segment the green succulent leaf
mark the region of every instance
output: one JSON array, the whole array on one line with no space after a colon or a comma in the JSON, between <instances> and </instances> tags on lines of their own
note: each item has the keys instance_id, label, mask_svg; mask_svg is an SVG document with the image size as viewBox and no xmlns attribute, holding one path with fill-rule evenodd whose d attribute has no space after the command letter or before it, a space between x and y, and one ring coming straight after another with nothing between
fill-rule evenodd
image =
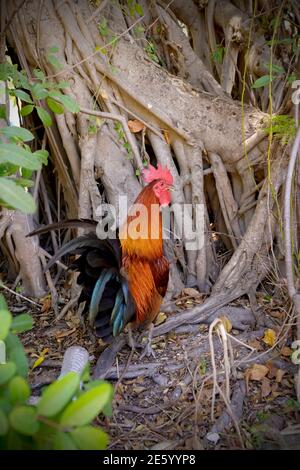
<instances>
[{"instance_id":1,"label":"green succulent leaf","mask_svg":"<svg viewBox=\"0 0 300 470\"><path fill-rule=\"evenodd\" d=\"M27 314L21 314L16 317L13 318L11 326L11 330L15 333L21 333L29 330L32 329L33 325L33 319L31 315Z\"/></svg>"},{"instance_id":2,"label":"green succulent leaf","mask_svg":"<svg viewBox=\"0 0 300 470\"><path fill-rule=\"evenodd\" d=\"M3 411L0 408L0 436L3 436L8 433L7 432L9 427L9 423L7 418Z\"/></svg>"},{"instance_id":3,"label":"green succulent leaf","mask_svg":"<svg viewBox=\"0 0 300 470\"><path fill-rule=\"evenodd\" d=\"M12 321L12 316L8 310L4 308L3 310L1 307L0 312L0 340L4 340L8 334Z\"/></svg>"},{"instance_id":4,"label":"green succulent leaf","mask_svg":"<svg viewBox=\"0 0 300 470\"><path fill-rule=\"evenodd\" d=\"M53 383L47 387L47 388L43 393L41 398L39 401L37 409L39 414L48 417L54 416L60 412L70 400L74 395L79 386L80 380L79 376L76 372L71 372L61 378L57 380Z\"/></svg>"},{"instance_id":5,"label":"green succulent leaf","mask_svg":"<svg viewBox=\"0 0 300 470\"><path fill-rule=\"evenodd\" d=\"M39 423L36 418L37 418L37 413L35 408L28 406L16 406L12 411L9 416L9 420L11 425L14 430L26 436L32 436L38 431L39 427Z\"/></svg>"},{"instance_id":6,"label":"green succulent leaf","mask_svg":"<svg viewBox=\"0 0 300 470\"><path fill-rule=\"evenodd\" d=\"M16 371L16 365L12 361L4 364L0 364L0 385L2 385L8 382L14 375Z\"/></svg>"},{"instance_id":7,"label":"green succulent leaf","mask_svg":"<svg viewBox=\"0 0 300 470\"><path fill-rule=\"evenodd\" d=\"M112 387L109 383L104 383L84 393L76 400L66 407L60 419L60 423L65 426L84 426L90 423L100 412L110 399L111 395L111 391Z\"/></svg>"},{"instance_id":8,"label":"green succulent leaf","mask_svg":"<svg viewBox=\"0 0 300 470\"><path fill-rule=\"evenodd\" d=\"M26 402L30 396L30 390L29 386L27 382L24 378L19 376L16 376L12 378L12 379L9 383L9 395L10 401L14 404L22 404Z\"/></svg>"},{"instance_id":9,"label":"green succulent leaf","mask_svg":"<svg viewBox=\"0 0 300 470\"><path fill-rule=\"evenodd\" d=\"M95 428L91 426L86 426L84 427L80 427L70 432L70 436L71 435L75 443L80 450L102 450L106 449L108 442L108 437L106 433L102 430L98 428Z\"/></svg>"}]
</instances>

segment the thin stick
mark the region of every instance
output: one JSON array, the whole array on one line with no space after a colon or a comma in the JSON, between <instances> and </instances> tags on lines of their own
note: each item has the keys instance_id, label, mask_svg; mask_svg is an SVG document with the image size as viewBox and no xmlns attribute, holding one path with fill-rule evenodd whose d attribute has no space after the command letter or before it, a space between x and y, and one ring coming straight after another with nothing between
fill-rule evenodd
<instances>
[{"instance_id":1,"label":"thin stick","mask_svg":"<svg viewBox=\"0 0 300 470\"><path fill-rule=\"evenodd\" d=\"M138 149L130 131L127 123L124 117L120 115L106 112L95 111L91 109L80 108L80 112L85 114L92 115L99 117L103 119L108 119L117 121L121 123L123 127L127 140L131 147L134 155L137 168L141 171L144 167Z\"/></svg>"},{"instance_id":2,"label":"thin stick","mask_svg":"<svg viewBox=\"0 0 300 470\"><path fill-rule=\"evenodd\" d=\"M19 297L36 306L40 307L42 306L38 303L34 301L33 301L25 296L21 294L17 293L11 289L6 286L0 281L0 288L2 288L7 291L16 296Z\"/></svg>"}]
</instances>

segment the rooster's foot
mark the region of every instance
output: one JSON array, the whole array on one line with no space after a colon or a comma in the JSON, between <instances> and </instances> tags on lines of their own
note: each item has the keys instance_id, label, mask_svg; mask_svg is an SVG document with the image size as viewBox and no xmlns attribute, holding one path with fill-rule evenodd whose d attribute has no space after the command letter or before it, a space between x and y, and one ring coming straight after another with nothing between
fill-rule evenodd
<instances>
[{"instance_id":1,"label":"rooster's foot","mask_svg":"<svg viewBox=\"0 0 300 470\"><path fill-rule=\"evenodd\" d=\"M147 357L153 356L155 358L156 356L154 351L151 345L151 341L152 340L148 341L143 351L140 356L141 359L146 356Z\"/></svg>"}]
</instances>

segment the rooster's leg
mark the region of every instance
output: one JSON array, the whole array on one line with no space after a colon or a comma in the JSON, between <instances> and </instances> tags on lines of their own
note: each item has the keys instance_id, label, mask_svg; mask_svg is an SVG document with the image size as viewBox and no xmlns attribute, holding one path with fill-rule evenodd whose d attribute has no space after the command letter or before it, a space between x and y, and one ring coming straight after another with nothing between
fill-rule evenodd
<instances>
[{"instance_id":1,"label":"rooster's leg","mask_svg":"<svg viewBox=\"0 0 300 470\"><path fill-rule=\"evenodd\" d=\"M146 356L148 357L152 355L155 359L155 353L151 346L153 333L154 325L152 322L149 326L148 336L147 341L147 343L140 357L142 358Z\"/></svg>"},{"instance_id":2,"label":"rooster's leg","mask_svg":"<svg viewBox=\"0 0 300 470\"><path fill-rule=\"evenodd\" d=\"M137 351L136 350L136 346L134 340L132 331L131 324L128 324L127 328L128 340L128 344L133 352Z\"/></svg>"}]
</instances>

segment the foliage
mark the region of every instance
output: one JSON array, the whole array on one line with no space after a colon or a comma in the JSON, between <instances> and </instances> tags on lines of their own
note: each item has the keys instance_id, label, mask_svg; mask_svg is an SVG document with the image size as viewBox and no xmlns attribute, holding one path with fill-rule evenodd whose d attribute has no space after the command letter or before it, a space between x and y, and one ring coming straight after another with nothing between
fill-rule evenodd
<instances>
[{"instance_id":1,"label":"foliage","mask_svg":"<svg viewBox=\"0 0 300 470\"><path fill-rule=\"evenodd\" d=\"M286 144L296 137L296 125L295 121L293 117L288 115L272 115L272 125L265 128L265 132L269 134L272 129L272 134L276 135L280 140L282 144Z\"/></svg>"},{"instance_id":2,"label":"foliage","mask_svg":"<svg viewBox=\"0 0 300 470\"><path fill-rule=\"evenodd\" d=\"M28 361L21 343L16 334L29 330L32 326L32 318L26 314L22 314L14 318L8 310L4 297L0 295L0 340L5 346L7 358L0 357L0 395L0 449L52 449L57 450L78 449L85 450L89 449L96 450L105 449L108 441L108 435L102 430L89 424L102 412L107 416L111 414L111 404L113 392L111 385L102 380L91 381L87 368L80 377L76 372L71 372L58 379L44 389L36 407L27 403L31 393L27 378L28 372Z\"/></svg>"},{"instance_id":3,"label":"foliage","mask_svg":"<svg viewBox=\"0 0 300 470\"><path fill-rule=\"evenodd\" d=\"M28 190L33 184L32 178L33 172L39 170L42 166L47 164L48 154L47 150L38 150L33 153L27 142L33 141L35 137L32 132L22 127L11 125L0 128L0 206L20 210L26 213L33 213L36 209L34 200ZM23 118L31 114L35 110L45 128L51 126L52 122L50 113L41 105L40 100L44 100L51 111L58 114L68 111L74 113L79 112L79 105L69 96L64 94L60 91L69 85L63 81L56 83L49 81L41 70L35 69L33 73L35 78L29 81L24 71L19 71L17 66L7 62L0 65L0 81L6 82L9 95L21 104L20 114ZM49 52L48 58L51 63L58 65L56 56L57 48L53 47ZM0 119L7 119L5 105L1 105Z\"/></svg>"},{"instance_id":4,"label":"foliage","mask_svg":"<svg viewBox=\"0 0 300 470\"><path fill-rule=\"evenodd\" d=\"M123 129L122 125L120 122L116 122L114 126L114 128L118 135L119 140L121 141L123 146L127 153L129 159L132 158L132 152L131 147L129 143L126 138L125 133Z\"/></svg>"}]
</instances>

